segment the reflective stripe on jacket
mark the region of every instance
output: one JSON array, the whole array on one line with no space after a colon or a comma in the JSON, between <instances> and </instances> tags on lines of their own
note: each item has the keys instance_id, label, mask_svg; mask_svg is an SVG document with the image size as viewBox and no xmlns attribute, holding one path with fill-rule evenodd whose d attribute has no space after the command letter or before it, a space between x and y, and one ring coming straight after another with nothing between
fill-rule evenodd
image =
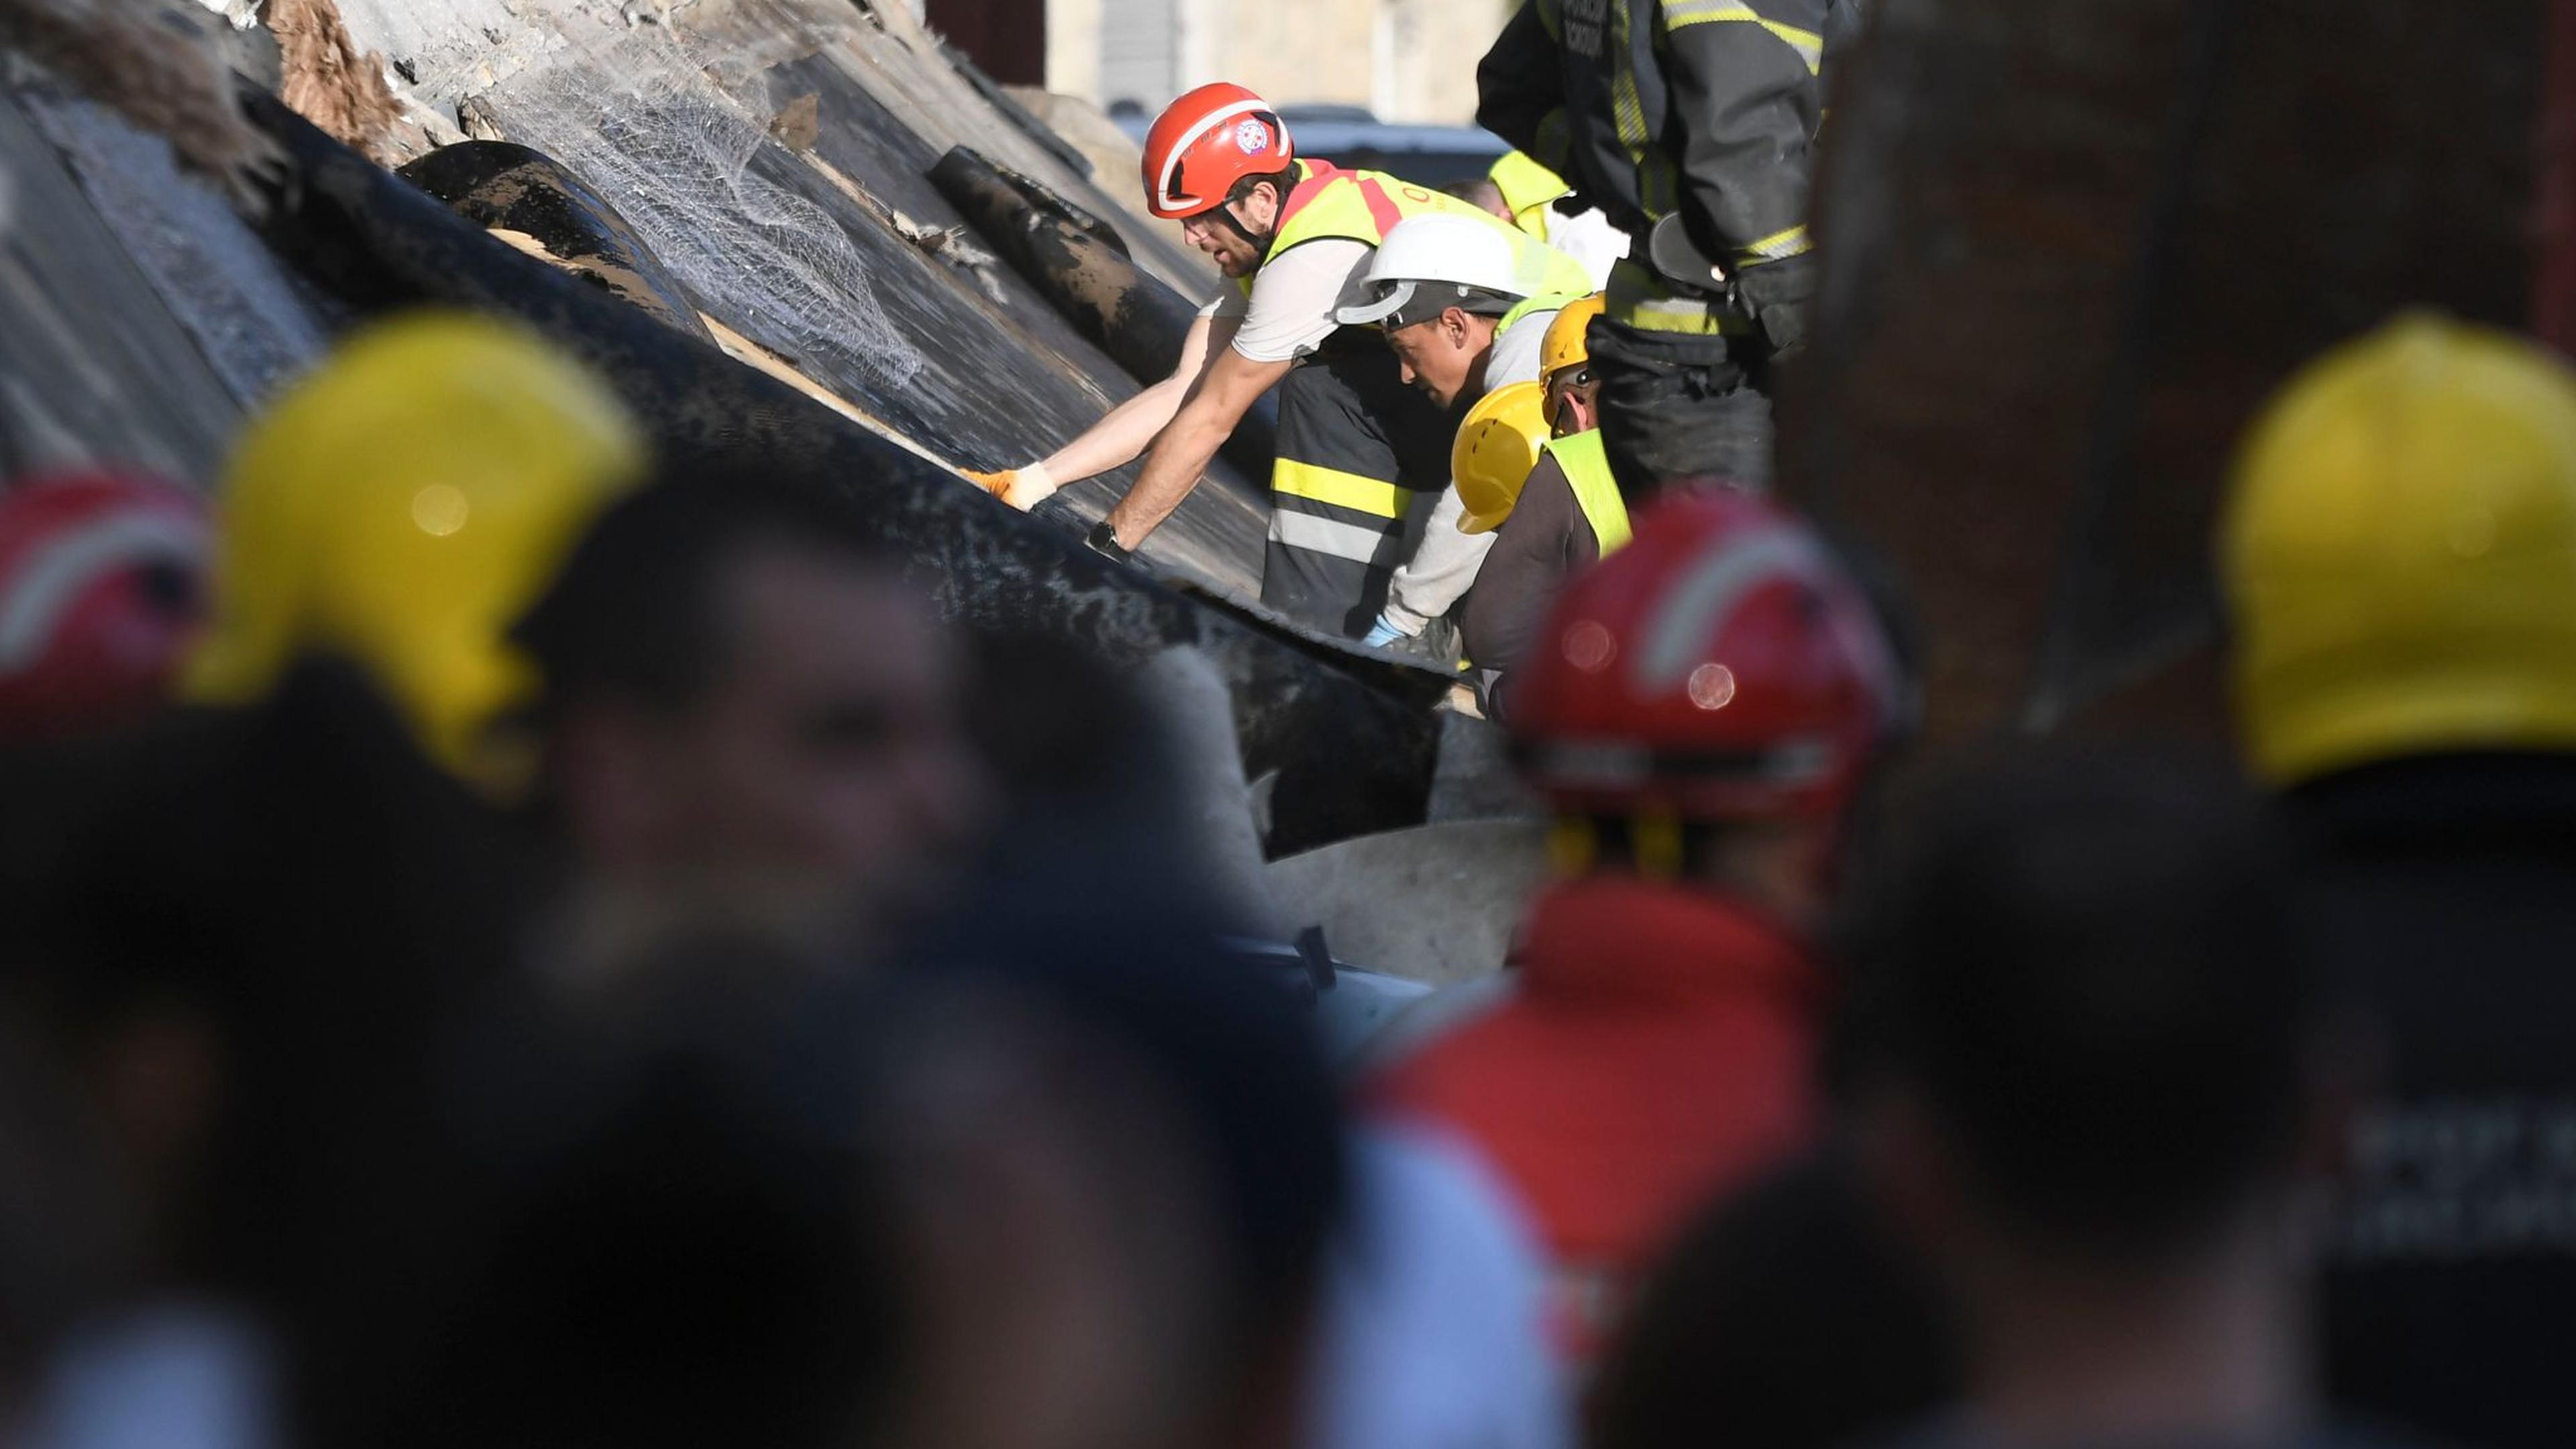
<instances>
[{"instance_id":1,"label":"reflective stripe on jacket","mask_svg":"<svg viewBox=\"0 0 2576 1449\"><path fill-rule=\"evenodd\" d=\"M1856 0L1527 0L1479 65L1479 122L1571 181L1575 191L1634 237L1677 211L1696 245L1732 270L1796 256L1811 248L1805 225L1821 115L1827 32L1839 38L1857 24Z\"/></svg>"},{"instance_id":2,"label":"reflective stripe on jacket","mask_svg":"<svg viewBox=\"0 0 2576 1449\"><path fill-rule=\"evenodd\" d=\"M1470 216L1509 232L1515 243L1515 271L1530 292L1579 296L1591 290L1588 274L1571 258L1510 228L1477 206L1379 172L1344 170L1322 162L1297 162L1299 179L1286 198L1265 263L1306 242L1328 239L1356 240L1374 247L1401 221L1415 215L1442 213ZM1237 279L1248 296L1255 278Z\"/></svg>"}]
</instances>

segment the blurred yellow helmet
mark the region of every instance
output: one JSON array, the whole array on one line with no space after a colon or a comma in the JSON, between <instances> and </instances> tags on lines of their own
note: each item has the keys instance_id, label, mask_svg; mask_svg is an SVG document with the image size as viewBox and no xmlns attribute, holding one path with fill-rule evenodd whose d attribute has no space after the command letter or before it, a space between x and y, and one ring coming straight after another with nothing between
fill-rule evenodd
<instances>
[{"instance_id":1,"label":"blurred yellow helmet","mask_svg":"<svg viewBox=\"0 0 2576 1449\"><path fill-rule=\"evenodd\" d=\"M1567 304L1559 310L1542 337L1540 370L1542 381L1552 383L1559 371L1588 362L1587 332L1590 321L1606 312L1606 296L1601 293L1595 293Z\"/></svg>"},{"instance_id":2,"label":"blurred yellow helmet","mask_svg":"<svg viewBox=\"0 0 2576 1449\"><path fill-rule=\"evenodd\" d=\"M2240 732L2255 770L2282 785L2379 759L2455 750L2576 749L2576 376L2555 356L2513 334L2413 313L2314 362L2285 388L2258 422L2241 452L2221 535L2221 570L2235 624L2233 678Z\"/></svg>"},{"instance_id":3,"label":"blurred yellow helmet","mask_svg":"<svg viewBox=\"0 0 2576 1449\"><path fill-rule=\"evenodd\" d=\"M1544 392L1537 383L1524 381L1508 384L1485 394L1468 412L1453 442L1452 473L1464 509L1458 529L1472 535L1497 528L1510 514L1550 432L1543 416Z\"/></svg>"},{"instance_id":4,"label":"blurred yellow helmet","mask_svg":"<svg viewBox=\"0 0 2576 1449\"><path fill-rule=\"evenodd\" d=\"M464 313L417 313L364 330L288 391L239 440L220 497L214 623L183 676L183 693L202 702L240 704L263 697L300 654L330 652L365 667L405 716L427 753L472 784L503 794L522 783L531 756L492 738L491 725L533 692L534 670L505 634L542 592L582 531L610 501L642 480L648 453L635 422L599 378L522 327Z\"/></svg>"}]
</instances>

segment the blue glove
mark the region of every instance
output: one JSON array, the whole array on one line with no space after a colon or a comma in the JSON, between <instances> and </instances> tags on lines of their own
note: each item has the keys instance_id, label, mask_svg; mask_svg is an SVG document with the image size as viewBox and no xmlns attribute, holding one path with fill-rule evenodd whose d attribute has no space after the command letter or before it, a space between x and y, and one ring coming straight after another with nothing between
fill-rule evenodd
<instances>
[{"instance_id":1,"label":"blue glove","mask_svg":"<svg viewBox=\"0 0 2576 1449\"><path fill-rule=\"evenodd\" d=\"M1364 647L1375 648L1386 647L1401 639L1414 637L1399 629L1382 613L1371 630L1362 641Z\"/></svg>"}]
</instances>

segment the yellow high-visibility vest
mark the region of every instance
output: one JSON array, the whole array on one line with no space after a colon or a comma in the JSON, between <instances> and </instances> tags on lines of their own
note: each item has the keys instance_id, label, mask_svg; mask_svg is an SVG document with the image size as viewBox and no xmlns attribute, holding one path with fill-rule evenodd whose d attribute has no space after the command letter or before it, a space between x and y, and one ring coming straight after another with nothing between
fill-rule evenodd
<instances>
[{"instance_id":1,"label":"yellow high-visibility vest","mask_svg":"<svg viewBox=\"0 0 2576 1449\"><path fill-rule=\"evenodd\" d=\"M1499 220L1465 201L1374 171L1348 171L1320 162L1296 162L1299 178L1286 199L1265 263L1304 243L1324 239L1350 239L1377 247L1398 223L1414 215L1442 213L1470 216L1499 227ZM1531 295L1563 293L1575 297L1592 291L1589 277L1574 259L1513 232L1514 242L1524 250L1516 258L1516 271L1531 280ZM1248 277L1236 279L1248 296L1255 279Z\"/></svg>"},{"instance_id":2,"label":"yellow high-visibility vest","mask_svg":"<svg viewBox=\"0 0 2576 1449\"><path fill-rule=\"evenodd\" d=\"M1542 451L1556 458L1570 483L1576 502L1595 534L1601 556L1606 557L1628 543L1632 536L1629 516L1608 464L1600 433L1597 429L1549 440Z\"/></svg>"}]
</instances>

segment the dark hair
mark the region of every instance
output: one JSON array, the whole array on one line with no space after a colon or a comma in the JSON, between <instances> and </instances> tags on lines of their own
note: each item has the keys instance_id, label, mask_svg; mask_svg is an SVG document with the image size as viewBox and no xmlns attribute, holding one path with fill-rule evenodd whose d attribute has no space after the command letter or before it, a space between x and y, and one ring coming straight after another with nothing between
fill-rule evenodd
<instances>
[{"instance_id":1,"label":"dark hair","mask_svg":"<svg viewBox=\"0 0 2576 1449\"><path fill-rule=\"evenodd\" d=\"M720 589L726 572L748 553L764 548L818 553L864 567L891 568L883 547L850 507L837 505L818 488L767 479L689 476L660 479L608 508L575 548L546 594L518 623L511 636L535 658L542 679L540 715L572 699L609 697L664 710L682 709L697 700L726 661Z\"/></svg>"},{"instance_id":2,"label":"dark hair","mask_svg":"<svg viewBox=\"0 0 2576 1449\"><path fill-rule=\"evenodd\" d=\"M1593 1383L1588 1442L1595 1449L1661 1449L1732 1441L1775 1449L1828 1449L1875 1440L1932 1410L1957 1389L1961 1373L1951 1306L1925 1265L1904 1249L1876 1211L1844 1152L1830 1146L1790 1163L1713 1207L1685 1232L1645 1287Z\"/></svg>"},{"instance_id":3,"label":"dark hair","mask_svg":"<svg viewBox=\"0 0 2576 1449\"><path fill-rule=\"evenodd\" d=\"M1173 917L1160 922L1119 919L1134 914L1094 902L1084 911L1041 886L1012 910L986 910L954 936L925 947L916 968L925 975L1005 990L1119 1047L1185 1110L1209 1156L1233 1280L1222 1287L1236 1307L1235 1328L1249 1340L1300 1327L1318 1289L1320 1253L1341 1210L1345 1185L1339 1108L1307 1010L1277 983L1226 957L1216 944L1212 906L1185 886L1157 905Z\"/></svg>"},{"instance_id":4,"label":"dark hair","mask_svg":"<svg viewBox=\"0 0 2576 1449\"><path fill-rule=\"evenodd\" d=\"M1917 1094L1964 1158L1963 1172L1987 1212L2062 1245L2116 1254L2168 1250L2205 1229L2293 1152L2303 1112L2306 1053L2316 1012L2284 847L2255 801L2231 775L2131 753L2048 749L1968 772L1933 794L1855 943L1856 1071Z\"/></svg>"},{"instance_id":5,"label":"dark hair","mask_svg":"<svg viewBox=\"0 0 2576 1449\"><path fill-rule=\"evenodd\" d=\"M1273 172L1248 174L1238 178L1229 189L1225 199L1226 203L1238 203L1248 200L1256 187L1265 183L1274 187L1283 205L1295 186L1295 170L1293 164Z\"/></svg>"},{"instance_id":6,"label":"dark hair","mask_svg":"<svg viewBox=\"0 0 2576 1449\"><path fill-rule=\"evenodd\" d=\"M1448 183L1439 188L1445 194L1485 209L1505 204L1507 200L1500 186L1488 177L1469 177Z\"/></svg>"}]
</instances>

